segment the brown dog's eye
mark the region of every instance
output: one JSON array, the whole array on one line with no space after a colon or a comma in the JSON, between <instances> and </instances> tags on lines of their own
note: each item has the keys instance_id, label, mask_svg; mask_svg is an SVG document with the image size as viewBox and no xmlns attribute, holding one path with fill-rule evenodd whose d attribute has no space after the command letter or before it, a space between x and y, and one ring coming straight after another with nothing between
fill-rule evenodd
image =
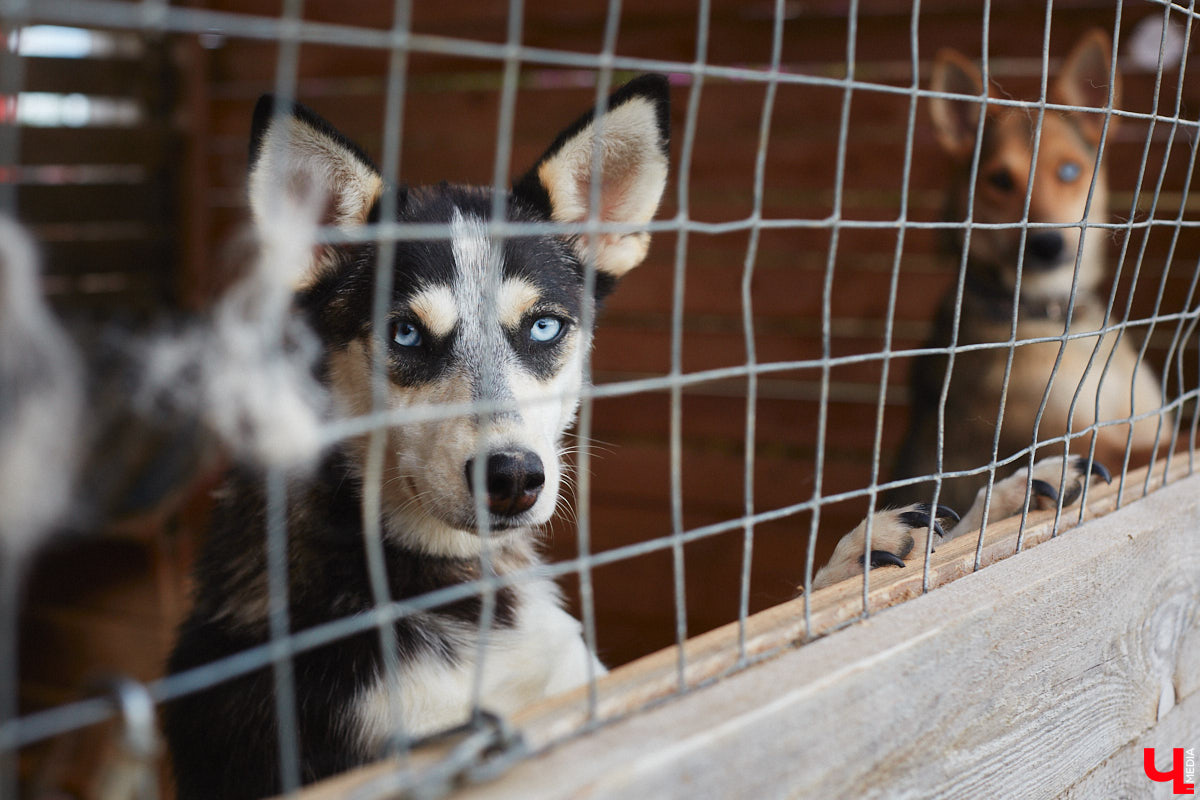
<instances>
[{"instance_id":1,"label":"brown dog's eye","mask_svg":"<svg viewBox=\"0 0 1200 800\"><path fill-rule=\"evenodd\" d=\"M1000 169L989 174L987 177L988 182L995 188L1003 192L1010 192L1014 187L1014 183L1011 175L1008 170Z\"/></svg>"},{"instance_id":2,"label":"brown dog's eye","mask_svg":"<svg viewBox=\"0 0 1200 800\"><path fill-rule=\"evenodd\" d=\"M1069 183L1078 179L1081 173L1081 167L1077 162L1069 161L1061 164L1058 169L1057 173L1059 180L1065 183Z\"/></svg>"}]
</instances>

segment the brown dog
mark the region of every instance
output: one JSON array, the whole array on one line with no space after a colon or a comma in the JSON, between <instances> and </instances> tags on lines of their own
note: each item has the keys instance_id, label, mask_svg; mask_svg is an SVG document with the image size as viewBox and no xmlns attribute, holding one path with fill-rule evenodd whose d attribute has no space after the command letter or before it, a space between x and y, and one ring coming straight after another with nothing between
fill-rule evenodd
<instances>
[{"instance_id":1,"label":"brown dog","mask_svg":"<svg viewBox=\"0 0 1200 800\"><path fill-rule=\"evenodd\" d=\"M1098 422L1094 464L1087 458L1090 436L1073 442L1064 475L1061 441L1038 445L1032 477L1027 474L1028 456L998 468L988 516L996 520L1021 512L1031 477L1033 506L1074 503L1088 480L1110 478L1103 464L1123 465L1128 445L1133 465L1151 459L1160 417L1115 423L1160 407L1163 390L1150 367L1140 363L1128 336L1088 336L1105 326L1104 232L1083 225L1107 220L1108 188L1102 164L1097 165L1105 119L1099 109L1119 106L1120 84L1109 93L1110 51L1105 34L1098 30L1086 34L1071 52L1049 98L1055 104L1098 109L1092 113L1046 109L1035 158L1036 111L989 104L981 124L978 104L935 96L930 103L937 140L957 166L948 196L947 219L967 220L985 225L955 232L953 253L968 251L957 342L960 347L995 345L956 352L944 413L939 420L939 403L949 361L945 354L918 357L912 373L909 427L894 469L894 479L927 477L937 473L938 429L944 423L942 473L979 470L974 474L944 479L936 510L928 504L933 494L932 480L900 486L885 494L885 504L916 509L922 513L883 511L876 518L869 557L872 568L924 558L930 516L956 523L948 531L932 524L938 540L976 531L981 527L988 465L995 454L1001 462L1035 443L1084 430ZM984 93L980 70L955 50L939 52L932 77L933 91L979 97ZM828 564L815 575L816 588L860 574L865 560L865 522L842 538ZM943 299L928 347L952 346L956 286ZM1004 383L1016 296L1015 343L1007 389ZM970 173L979 139L978 175L972 190ZM1021 224L1028 193L1030 229L1022 236ZM1068 323L1067 311L1073 286L1076 300ZM967 510L959 521L945 506ZM1109 118L1108 137L1117 120Z\"/></svg>"},{"instance_id":2,"label":"brown dog","mask_svg":"<svg viewBox=\"0 0 1200 800\"><path fill-rule=\"evenodd\" d=\"M1097 422L1095 460L1116 467L1123 465L1128 442L1133 465L1150 461L1160 418L1106 425L1160 407L1163 393L1152 368L1140 363L1129 335L1103 334L1098 351L1096 336L1027 343L1031 340L1091 333L1103 327L1108 292L1104 253L1106 230L1085 228L1082 223L1104 223L1108 218L1108 188L1103 162L1096 164L1106 118L1099 110L1109 105L1110 53L1107 35L1098 29L1086 34L1072 50L1050 94L1051 103L1098 109L1093 113L1046 109L1033 171L1037 112L1026 108L989 105L979 132L979 105L935 96L930 103L937 140L957 166L948 197L948 220L965 220L973 193L972 222L1004 225L970 229L957 344L998 346L956 353L944 412L943 472L978 469L992 461L997 424L1001 425L996 456L1002 461L1034 443L1085 430ZM912 372L910 424L893 473L896 479L933 475L937 470L938 407L949 359L941 354L919 357ZM937 56L930 87L937 92L981 96L981 72L958 52L943 49ZM939 501L961 509L970 507L987 479L987 471L944 481ZM951 346L956 290L943 299L929 346ZM932 497L932 481L898 488L886 497L897 505ZM1004 382L1018 278L1019 292L1011 370L1006 393ZM981 137L977 180L973 191L969 184L977 137ZM1062 452L1062 442L1038 446L1038 458ZM1087 454L1090 436L1072 442L1072 452ZM1030 228L1024 235L1020 225L1028 192ZM1030 462L1024 456L999 472L999 478ZM1120 80L1111 89L1111 106L1120 106ZM1073 283L1076 299L1069 324L1066 315ZM956 229L955 253L962 253L964 232ZM1109 118L1107 136L1110 141L1118 118ZM1003 507L994 509L993 518L1005 515Z\"/></svg>"}]
</instances>

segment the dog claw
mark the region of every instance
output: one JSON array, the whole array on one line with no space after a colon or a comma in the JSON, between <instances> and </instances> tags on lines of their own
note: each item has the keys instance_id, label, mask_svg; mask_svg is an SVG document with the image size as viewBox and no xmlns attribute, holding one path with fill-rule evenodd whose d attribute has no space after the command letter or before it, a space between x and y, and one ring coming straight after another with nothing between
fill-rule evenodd
<instances>
[{"instance_id":1,"label":"dog claw","mask_svg":"<svg viewBox=\"0 0 1200 800\"><path fill-rule=\"evenodd\" d=\"M1032 479L1032 494L1035 496L1041 496L1048 499L1053 503L1057 503L1059 496L1057 491L1051 484L1044 480L1040 479Z\"/></svg>"},{"instance_id":2,"label":"dog claw","mask_svg":"<svg viewBox=\"0 0 1200 800\"><path fill-rule=\"evenodd\" d=\"M871 550L870 565L872 569L884 566L894 566L902 568L906 565L903 560L891 552L879 550ZM860 566L864 561L864 557L860 556L859 560Z\"/></svg>"},{"instance_id":3,"label":"dog claw","mask_svg":"<svg viewBox=\"0 0 1200 800\"><path fill-rule=\"evenodd\" d=\"M1091 463L1090 474L1100 478L1107 484L1111 484L1111 474L1107 468L1101 463L1093 460ZM1086 463L1086 458L1080 463L1080 472L1085 472L1084 465Z\"/></svg>"},{"instance_id":4,"label":"dog claw","mask_svg":"<svg viewBox=\"0 0 1200 800\"><path fill-rule=\"evenodd\" d=\"M948 519L956 523L960 521L960 515L950 507L945 505L939 504L936 508L936 518L941 519ZM929 515L931 509L931 505L927 503L922 503L916 506L916 510Z\"/></svg>"},{"instance_id":5,"label":"dog claw","mask_svg":"<svg viewBox=\"0 0 1200 800\"><path fill-rule=\"evenodd\" d=\"M899 515L900 520L908 527L913 529L920 528L929 528L931 525L935 533L944 539L946 534L944 530L936 518L932 518L928 512L928 505L924 505L924 510L917 510L905 512ZM939 510L943 507L939 506Z\"/></svg>"}]
</instances>

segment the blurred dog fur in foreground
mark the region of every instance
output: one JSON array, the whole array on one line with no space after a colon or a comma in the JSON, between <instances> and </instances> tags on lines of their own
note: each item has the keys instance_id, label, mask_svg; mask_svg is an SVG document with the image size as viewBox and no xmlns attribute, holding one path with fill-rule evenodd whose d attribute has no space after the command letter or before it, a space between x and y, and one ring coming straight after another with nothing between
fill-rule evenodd
<instances>
[{"instance_id":1,"label":"blurred dog fur in foreground","mask_svg":"<svg viewBox=\"0 0 1200 800\"><path fill-rule=\"evenodd\" d=\"M261 242L247 272L204 313L183 321L158 319L136 325L113 321L63 321L53 312L41 291L35 244L17 223L0 218L0 557L23 561L47 535L92 532L112 521L170 508L197 475L212 466L221 450L239 462L295 468L310 463L320 449L318 424L327 400L313 372L316 350L313 334L291 311L296 246L304 249L315 233L315 211L295 208L285 237Z\"/></svg>"}]
</instances>

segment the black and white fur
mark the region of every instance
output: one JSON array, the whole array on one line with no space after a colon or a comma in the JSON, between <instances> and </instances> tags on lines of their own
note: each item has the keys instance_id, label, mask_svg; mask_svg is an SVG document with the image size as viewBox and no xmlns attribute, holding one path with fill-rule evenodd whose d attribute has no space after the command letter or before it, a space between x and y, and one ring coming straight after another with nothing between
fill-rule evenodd
<instances>
[{"instance_id":1,"label":"black and white fur","mask_svg":"<svg viewBox=\"0 0 1200 800\"><path fill-rule=\"evenodd\" d=\"M384 192L394 192L398 221L447 224L448 239L396 242L387 331L372 330L371 309L379 251L374 243L312 247L295 301L324 346L319 372L339 416L370 412L372 355L385 347L388 405L394 409L483 402L495 411L390 426L385 433L381 521L390 595L400 600L480 578L483 539L478 532L473 477L484 476L490 562L501 575L537 565L536 531L554 512L562 479L561 438L574 419L590 335L579 322L648 251L648 233L605 233L594 236L529 235L498 241L487 235L494 197L490 189L466 186L389 189L368 157L318 116L298 105L279 116L265 97L255 114L249 187L251 208L263 247L280 238L280 208L318 207L322 223L347 229L378 220ZM310 782L377 757L395 732L418 737L463 723L470 717L482 602L473 595L402 619L395 624L400 674L387 680L375 629L295 656L294 665L302 780ZM589 218L593 153L600 137L600 220L636 227L651 221L665 188L668 160L668 86L664 77L649 75L635 79L610 97L600 125L587 113L564 131L503 201L507 220L581 222ZM288 600L293 631L373 609L363 539L363 490L367 437L342 442L310 474L291 478L288 488ZM212 532L197 565L195 608L183 625L168 667L173 674L261 644L269 638L263 476L253 468L234 470L220 496ZM266 668L170 703L164 719L181 800L264 796L280 790L273 674ZM589 671L604 672L550 580L527 580L499 591L483 671L481 705L501 715L584 682ZM587 261L595 267L595 293L584 293Z\"/></svg>"}]
</instances>

